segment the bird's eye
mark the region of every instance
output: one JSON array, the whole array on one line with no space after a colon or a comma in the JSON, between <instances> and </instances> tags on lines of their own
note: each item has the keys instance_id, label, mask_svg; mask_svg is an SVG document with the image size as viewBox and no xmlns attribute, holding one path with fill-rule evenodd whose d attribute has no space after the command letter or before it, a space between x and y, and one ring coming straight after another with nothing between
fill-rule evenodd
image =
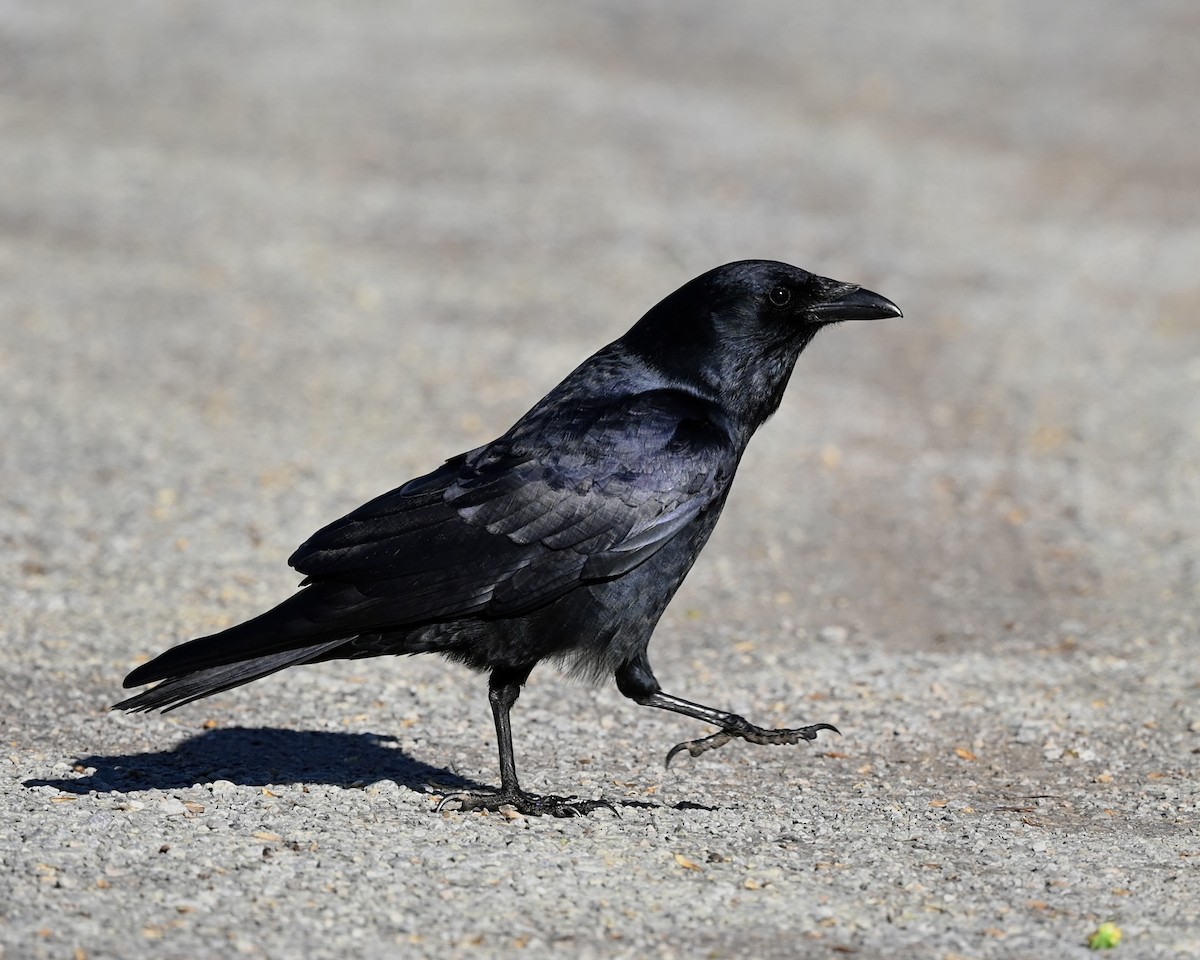
<instances>
[{"instance_id":1,"label":"bird's eye","mask_svg":"<svg viewBox=\"0 0 1200 960\"><path fill-rule=\"evenodd\" d=\"M790 302L792 295L790 289L782 285L778 285L771 289L769 296L770 301L777 307L784 307Z\"/></svg>"}]
</instances>

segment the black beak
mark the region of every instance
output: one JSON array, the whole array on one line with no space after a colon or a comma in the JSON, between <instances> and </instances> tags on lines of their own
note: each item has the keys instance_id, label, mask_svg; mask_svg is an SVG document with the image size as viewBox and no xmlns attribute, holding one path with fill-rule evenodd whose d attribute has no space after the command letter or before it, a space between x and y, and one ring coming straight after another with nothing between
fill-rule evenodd
<instances>
[{"instance_id":1,"label":"black beak","mask_svg":"<svg viewBox=\"0 0 1200 960\"><path fill-rule=\"evenodd\" d=\"M820 323L853 320L871 320L903 317L903 313L898 306L889 300L871 291L852 285L843 285L833 290L829 299L811 306L808 312L813 320Z\"/></svg>"}]
</instances>

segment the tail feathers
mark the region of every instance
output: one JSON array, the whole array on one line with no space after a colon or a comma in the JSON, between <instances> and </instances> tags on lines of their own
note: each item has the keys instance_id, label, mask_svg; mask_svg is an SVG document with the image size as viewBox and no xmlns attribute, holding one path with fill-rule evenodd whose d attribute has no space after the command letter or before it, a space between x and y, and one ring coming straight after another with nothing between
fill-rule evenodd
<instances>
[{"instance_id":1,"label":"tail feathers","mask_svg":"<svg viewBox=\"0 0 1200 960\"><path fill-rule=\"evenodd\" d=\"M144 712L156 709L171 710L196 700L245 684L293 665L309 662L319 658L347 642L345 637L310 646L203 669L181 675L169 677L157 686L113 705L113 709Z\"/></svg>"},{"instance_id":2,"label":"tail feathers","mask_svg":"<svg viewBox=\"0 0 1200 960\"><path fill-rule=\"evenodd\" d=\"M341 584L321 584L308 587L265 613L218 633L179 644L132 671L122 682L126 688L242 662L253 662L272 656L307 651L312 647L339 638L344 642L362 631L371 621L370 613L374 602L366 599L352 586Z\"/></svg>"}]
</instances>

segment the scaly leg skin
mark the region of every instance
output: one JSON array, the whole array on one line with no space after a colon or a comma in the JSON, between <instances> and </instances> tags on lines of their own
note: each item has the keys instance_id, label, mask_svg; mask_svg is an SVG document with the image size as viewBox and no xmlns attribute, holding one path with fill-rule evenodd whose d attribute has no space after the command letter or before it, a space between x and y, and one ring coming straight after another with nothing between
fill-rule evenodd
<instances>
[{"instance_id":1,"label":"scaly leg skin","mask_svg":"<svg viewBox=\"0 0 1200 960\"><path fill-rule=\"evenodd\" d=\"M510 807L522 815L531 816L548 815L561 818L582 817L598 809L608 809L619 817L619 813L609 801L603 799L591 800L551 795L535 795L519 789L514 792L503 791L452 794L442 798L434 812L441 812L447 803L457 802L461 812L481 810L499 812L506 807Z\"/></svg>"},{"instance_id":2,"label":"scaly leg skin","mask_svg":"<svg viewBox=\"0 0 1200 960\"><path fill-rule=\"evenodd\" d=\"M445 797L438 803L435 812L440 812L449 802L457 802L462 812L479 810L498 811L507 806L526 816L582 817L598 809L608 809L619 817L619 813L608 800L585 800L577 798L530 794L520 788L516 773L511 731L510 712L520 693L520 688L532 668L517 670L494 670L489 681L489 699L496 727L502 787L497 791L455 793Z\"/></svg>"},{"instance_id":3,"label":"scaly leg skin","mask_svg":"<svg viewBox=\"0 0 1200 960\"><path fill-rule=\"evenodd\" d=\"M752 743L768 745L796 744L802 740L808 741L815 740L820 730L829 730L840 735L840 731L833 725L826 723L818 723L800 728L786 729L767 729L758 727L735 715L727 715L739 722L708 737L682 742L674 746L667 754L664 765L668 769L673 758L685 749L691 757L695 757L724 745L734 739L739 738Z\"/></svg>"},{"instance_id":4,"label":"scaly leg skin","mask_svg":"<svg viewBox=\"0 0 1200 960\"><path fill-rule=\"evenodd\" d=\"M803 740L812 741L822 729L840 733L833 725L822 723L792 729L766 729L751 724L741 716L689 701L664 693L654 676L644 651L617 669L615 678L619 691L641 705L667 710L707 722L721 728L719 732L710 736L677 744L668 752L665 763L667 767L676 755L685 750L694 757L724 745L735 738L758 744L794 744Z\"/></svg>"}]
</instances>

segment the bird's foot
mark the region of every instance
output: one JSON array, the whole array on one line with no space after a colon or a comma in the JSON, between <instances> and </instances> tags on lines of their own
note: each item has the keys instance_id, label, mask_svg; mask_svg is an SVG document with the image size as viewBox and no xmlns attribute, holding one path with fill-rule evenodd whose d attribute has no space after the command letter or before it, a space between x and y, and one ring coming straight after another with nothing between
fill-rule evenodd
<instances>
[{"instance_id":1,"label":"bird's foot","mask_svg":"<svg viewBox=\"0 0 1200 960\"><path fill-rule=\"evenodd\" d=\"M619 817L620 815L612 803L604 799L589 800L581 798L531 794L519 789L511 791L489 791L476 793L466 792L447 795L437 805L434 812L440 812L450 803L458 803L460 812L482 810L499 812L508 807L523 815L530 816L548 815L561 818L583 817L598 809L606 809Z\"/></svg>"},{"instance_id":2,"label":"bird's foot","mask_svg":"<svg viewBox=\"0 0 1200 960\"><path fill-rule=\"evenodd\" d=\"M765 729L744 721L735 727L729 727L707 737L683 742L676 745L668 752L664 765L668 768L672 760L679 753L685 751L694 757L722 746L734 739L743 739L752 743L770 745L782 745L814 740L820 731L828 730L841 734L835 726L825 723L819 723L799 728L787 729Z\"/></svg>"}]
</instances>

